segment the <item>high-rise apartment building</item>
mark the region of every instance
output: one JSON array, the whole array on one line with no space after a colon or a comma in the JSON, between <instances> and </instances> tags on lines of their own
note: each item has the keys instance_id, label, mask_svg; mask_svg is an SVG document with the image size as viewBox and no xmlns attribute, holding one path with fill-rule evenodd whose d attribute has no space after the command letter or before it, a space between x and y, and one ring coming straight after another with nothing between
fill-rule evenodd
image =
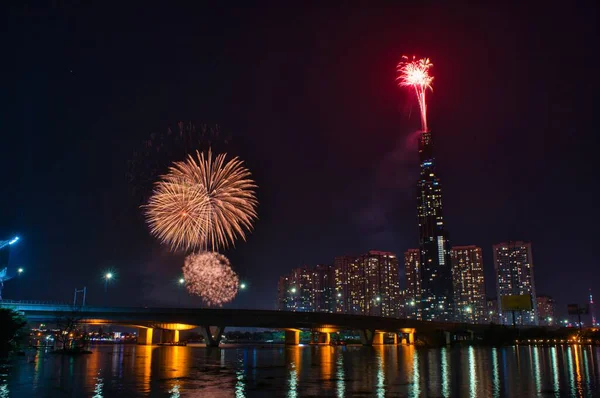
<instances>
[{"instance_id":1,"label":"high-rise apartment building","mask_svg":"<svg viewBox=\"0 0 600 398\"><path fill-rule=\"evenodd\" d=\"M334 293L335 291L335 282L333 268L329 265L317 265L312 272L312 282L314 298L313 311L318 312L335 312L336 305L336 301Z\"/></svg>"},{"instance_id":2,"label":"high-rise apartment building","mask_svg":"<svg viewBox=\"0 0 600 398\"><path fill-rule=\"evenodd\" d=\"M532 252L531 243L527 242L518 241L497 244L493 246L494 265L496 274L496 285L498 297L498 310L499 320L501 324L534 325L538 325L537 305L534 276L534 269L532 259ZM502 296L528 296L531 303L532 310L503 311L502 306Z\"/></svg>"},{"instance_id":3,"label":"high-rise apartment building","mask_svg":"<svg viewBox=\"0 0 600 398\"><path fill-rule=\"evenodd\" d=\"M486 323L490 323L497 324L499 323L498 314L498 303L496 298L487 298L486 301L487 310L486 319Z\"/></svg>"},{"instance_id":4,"label":"high-rise apartment building","mask_svg":"<svg viewBox=\"0 0 600 398\"><path fill-rule=\"evenodd\" d=\"M418 214L421 275L421 299L419 306L424 320L433 320L448 321L453 320L453 311L454 307L452 273L449 241L445 229L442 211L442 190L441 183L436 174L431 131L423 131L419 141L420 175L417 185L417 210Z\"/></svg>"},{"instance_id":5,"label":"high-rise apartment building","mask_svg":"<svg viewBox=\"0 0 600 398\"><path fill-rule=\"evenodd\" d=\"M451 249L451 256L453 277L455 312L455 318L458 322L475 323L485 323L486 319L486 302L484 278L482 255L482 251L480 247L472 245L470 246L456 246Z\"/></svg>"},{"instance_id":6,"label":"high-rise apartment building","mask_svg":"<svg viewBox=\"0 0 600 398\"><path fill-rule=\"evenodd\" d=\"M394 253L370 250L368 253L358 257L357 261L364 277L361 297L363 305L362 311L364 315L392 317L399 317L400 305L400 296L399 275L398 260Z\"/></svg>"},{"instance_id":7,"label":"high-rise apartment building","mask_svg":"<svg viewBox=\"0 0 600 398\"><path fill-rule=\"evenodd\" d=\"M280 278L278 289L278 306L279 310L296 311L315 311L391 317L399 317L401 311L398 261L395 254L389 252L369 251L368 253L357 257L349 256L335 257L334 266L318 265L312 270L305 267L294 269L291 274Z\"/></svg>"},{"instance_id":8,"label":"high-rise apartment building","mask_svg":"<svg viewBox=\"0 0 600 398\"><path fill-rule=\"evenodd\" d=\"M415 319L421 319L421 315L419 303L421 299L420 253L420 249L408 249L404 254L406 288L404 292L404 310L408 318Z\"/></svg>"},{"instance_id":9,"label":"high-rise apartment building","mask_svg":"<svg viewBox=\"0 0 600 398\"><path fill-rule=\"evenodd\" d=\"M555 318L555 302L553 298L549 296L541 295L536 296L538 315L538 319L539 325L548 326L553 326L557 322Z\"/></svg>"},{"instance_id":10,"label":"high-rise apartment building","mask_svg":"<svg viewBox=\"0 0 600 398\"><path fill-rule=\"evenodd\" d=\"M341 256L335 257L333 267L335 290L336 307L335 312L342 313L351 313L349 305L350 290L350 275L356 259L355 257L346 255L347 256Z\"/></svg>"},{"instance_id":11,"label":"high-rise apartment building","mask_svg":"<svg viewBox=\"0 0 600 398\"><path fill-rule=\"evenodd\" d=\"M315 292L313 284L313 280L314 276L312 270L309 270L308 267L304 266L292 270L290 274L280 278L278 285L278 293L279 299L278 306L279 310L292 311L309 312L314 311L315 299Z\"/></svg>"}]
</instances>

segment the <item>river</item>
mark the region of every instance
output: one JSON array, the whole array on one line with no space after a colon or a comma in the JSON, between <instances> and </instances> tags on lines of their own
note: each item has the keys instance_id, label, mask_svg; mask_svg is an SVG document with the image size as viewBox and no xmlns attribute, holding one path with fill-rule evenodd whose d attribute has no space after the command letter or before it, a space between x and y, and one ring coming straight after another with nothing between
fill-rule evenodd
<instances>
[{"instance_id":1,"label":"river","mask_svg":"<svg viewBox=\"0 0 600 398\"><path fill-rule=\"evenodd\" d=\"M66 357L33 351L0 368L0 398L17 397L165 397L468 397L583 397L600 396L600 347L562 345L550 347L525 346L496 348L486 347L457 347L437 349L422 349L411 346L300 346L296 347L225 345L218 349L201 346L173 347L159 346L103 345L92 347L92 354L75 357Z\"/></svg>"}]
</instances>

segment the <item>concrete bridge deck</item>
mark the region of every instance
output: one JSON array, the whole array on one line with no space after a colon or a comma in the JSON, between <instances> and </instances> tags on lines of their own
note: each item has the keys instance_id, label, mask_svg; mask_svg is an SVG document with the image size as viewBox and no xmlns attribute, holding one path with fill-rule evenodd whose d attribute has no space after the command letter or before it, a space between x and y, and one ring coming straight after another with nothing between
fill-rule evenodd
<instances>
[{"instance_id":1,"label":"concrete bridge deck","mask_svg":"<svg viewBox=\"0 0 600 398\"><path fill-rule=\"evenodd\" d=\"M484 326L441 322L427 322L418 320L330 313L296 312L258 310L175 308L108 307L43 304L34 304L22 302L0 302L0 308L10 308L23 313L29 321L50 323L64 317L70 317L76 319L78 323L91 324L115 324L139 327L138 342L142 344L151 344L153 329L160 329L162 341L176 342L179 338L179 331L200 327L208 345L218 345L222 333L225 327L251 327L281 329L286 331L286 344L298 344L300 329L308 329L321 335L320 342L328 344L330 333L342 330L359 330L363 344L381 344L385 333L393 333L395 343L399 333L402 341L413 343L415 331L424 332L443 331L449 333L460 330L473 330Z\"/></svg>"}]
</instances>

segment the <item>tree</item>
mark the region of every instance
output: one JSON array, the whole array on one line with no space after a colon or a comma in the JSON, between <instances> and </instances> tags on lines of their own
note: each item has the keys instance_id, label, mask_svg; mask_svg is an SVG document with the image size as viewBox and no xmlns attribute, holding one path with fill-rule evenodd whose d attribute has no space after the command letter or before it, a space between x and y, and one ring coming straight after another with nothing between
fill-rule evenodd
<instances>
[{"instance_id":1,"label":"tree","mask_svg":"<svg viewBox=\"0 0 600 398\"><path fill-rule=\"evenodd\" d=\"M64 351L77 348L74 345L78 331L77 329L78 323L81 319L79 312L75 308L72 312L66 313L57 313L55 323L58 330L55 335L55 340L61 344L63 352Z\"/></svg>"},{"instance_id":2,"label":"tree","mask_svg":"<svg viewBox=\"0 0 600 398\"><path fill-rule=\"evenodd\" d=\"M10 309L0 309L0 356L4 356L16 349L27 333L25 329L26 321L19 313Z\"/></svg>"}]
</instances>

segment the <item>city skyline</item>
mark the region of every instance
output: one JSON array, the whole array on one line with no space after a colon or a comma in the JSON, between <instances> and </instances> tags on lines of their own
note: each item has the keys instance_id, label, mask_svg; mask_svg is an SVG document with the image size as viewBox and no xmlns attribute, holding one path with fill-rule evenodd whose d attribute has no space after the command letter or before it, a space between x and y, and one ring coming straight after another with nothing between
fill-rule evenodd
<instances>
[{"instance_id":1,"label":"city skyline","mask_svg":"<svg viewBox=\"0 0 600 398\"><path fill-rule=\"evenodd\" d=\"M69 301L74 288L87 286L89 302L105 302L103 273L111 268L116 274L109 286L109 304L122 301L143 305L177 305L182 254L171 255L146 233L138 196L130 193L144 176L164 173L146 152L148 142L169 146L168 131L178 132L179 122L220 127L220 134L199 141L246 160L255 177L260 217L251 236L226 254L242 280L248 281L257 308L272 308L278 276L292 265L315 264L345 252L364 253L374 247L399 254L419 245L414 212L414 185L419 176L416 102L395 84L395 67L402 54L430 57L435 64L435 92L429 97L429 125L433 131L440 178L444 185L444 217L452 244L482 247L487 294L494 295L491 244L511 239L531 241L535 245L536 287L559 304L588 301L583 282L598 279L591 229L596 216L585 222L570 216L572 208L594 208L590 182L595 176L587 164L596 146L591 93L596 91L593 69L595 54L588 16L570 7L544 17L507 6L460 11L447 7L392 6L367 15L353 7L342 10L232 10L217 6L205 10L208 22L199 27L193 13L147 11L149 15L138 19L135 7L125 5L117 16L108 7L82 12L67 5L46 10L37 20L20 8L9 10L8 32L25 32L4 43L12 61L2 65L4 75L9 77L4 98L2 161L7 191L0 204L0 239L18 235L23 239L11 249L10 270L26 268L22 278L5 283L6 297L33 300L43 291L44 299ZM567 17L582 23L559 31L554 27ZM415 34L425 19L433 27L423 34ZM170 62L181 52L189 50L185 62ZM129 163L134 160L147 167L130 171ZM156 30L155 17L165 19L164 29ZM45 282L60 274L51 291ZM130 18L140 21L132 31ZM183 296L187 305L200 304ZM573 42L579 45L573 62ZM256 24L270 28L254 30Z\"/></svg>"}]
</instances>

